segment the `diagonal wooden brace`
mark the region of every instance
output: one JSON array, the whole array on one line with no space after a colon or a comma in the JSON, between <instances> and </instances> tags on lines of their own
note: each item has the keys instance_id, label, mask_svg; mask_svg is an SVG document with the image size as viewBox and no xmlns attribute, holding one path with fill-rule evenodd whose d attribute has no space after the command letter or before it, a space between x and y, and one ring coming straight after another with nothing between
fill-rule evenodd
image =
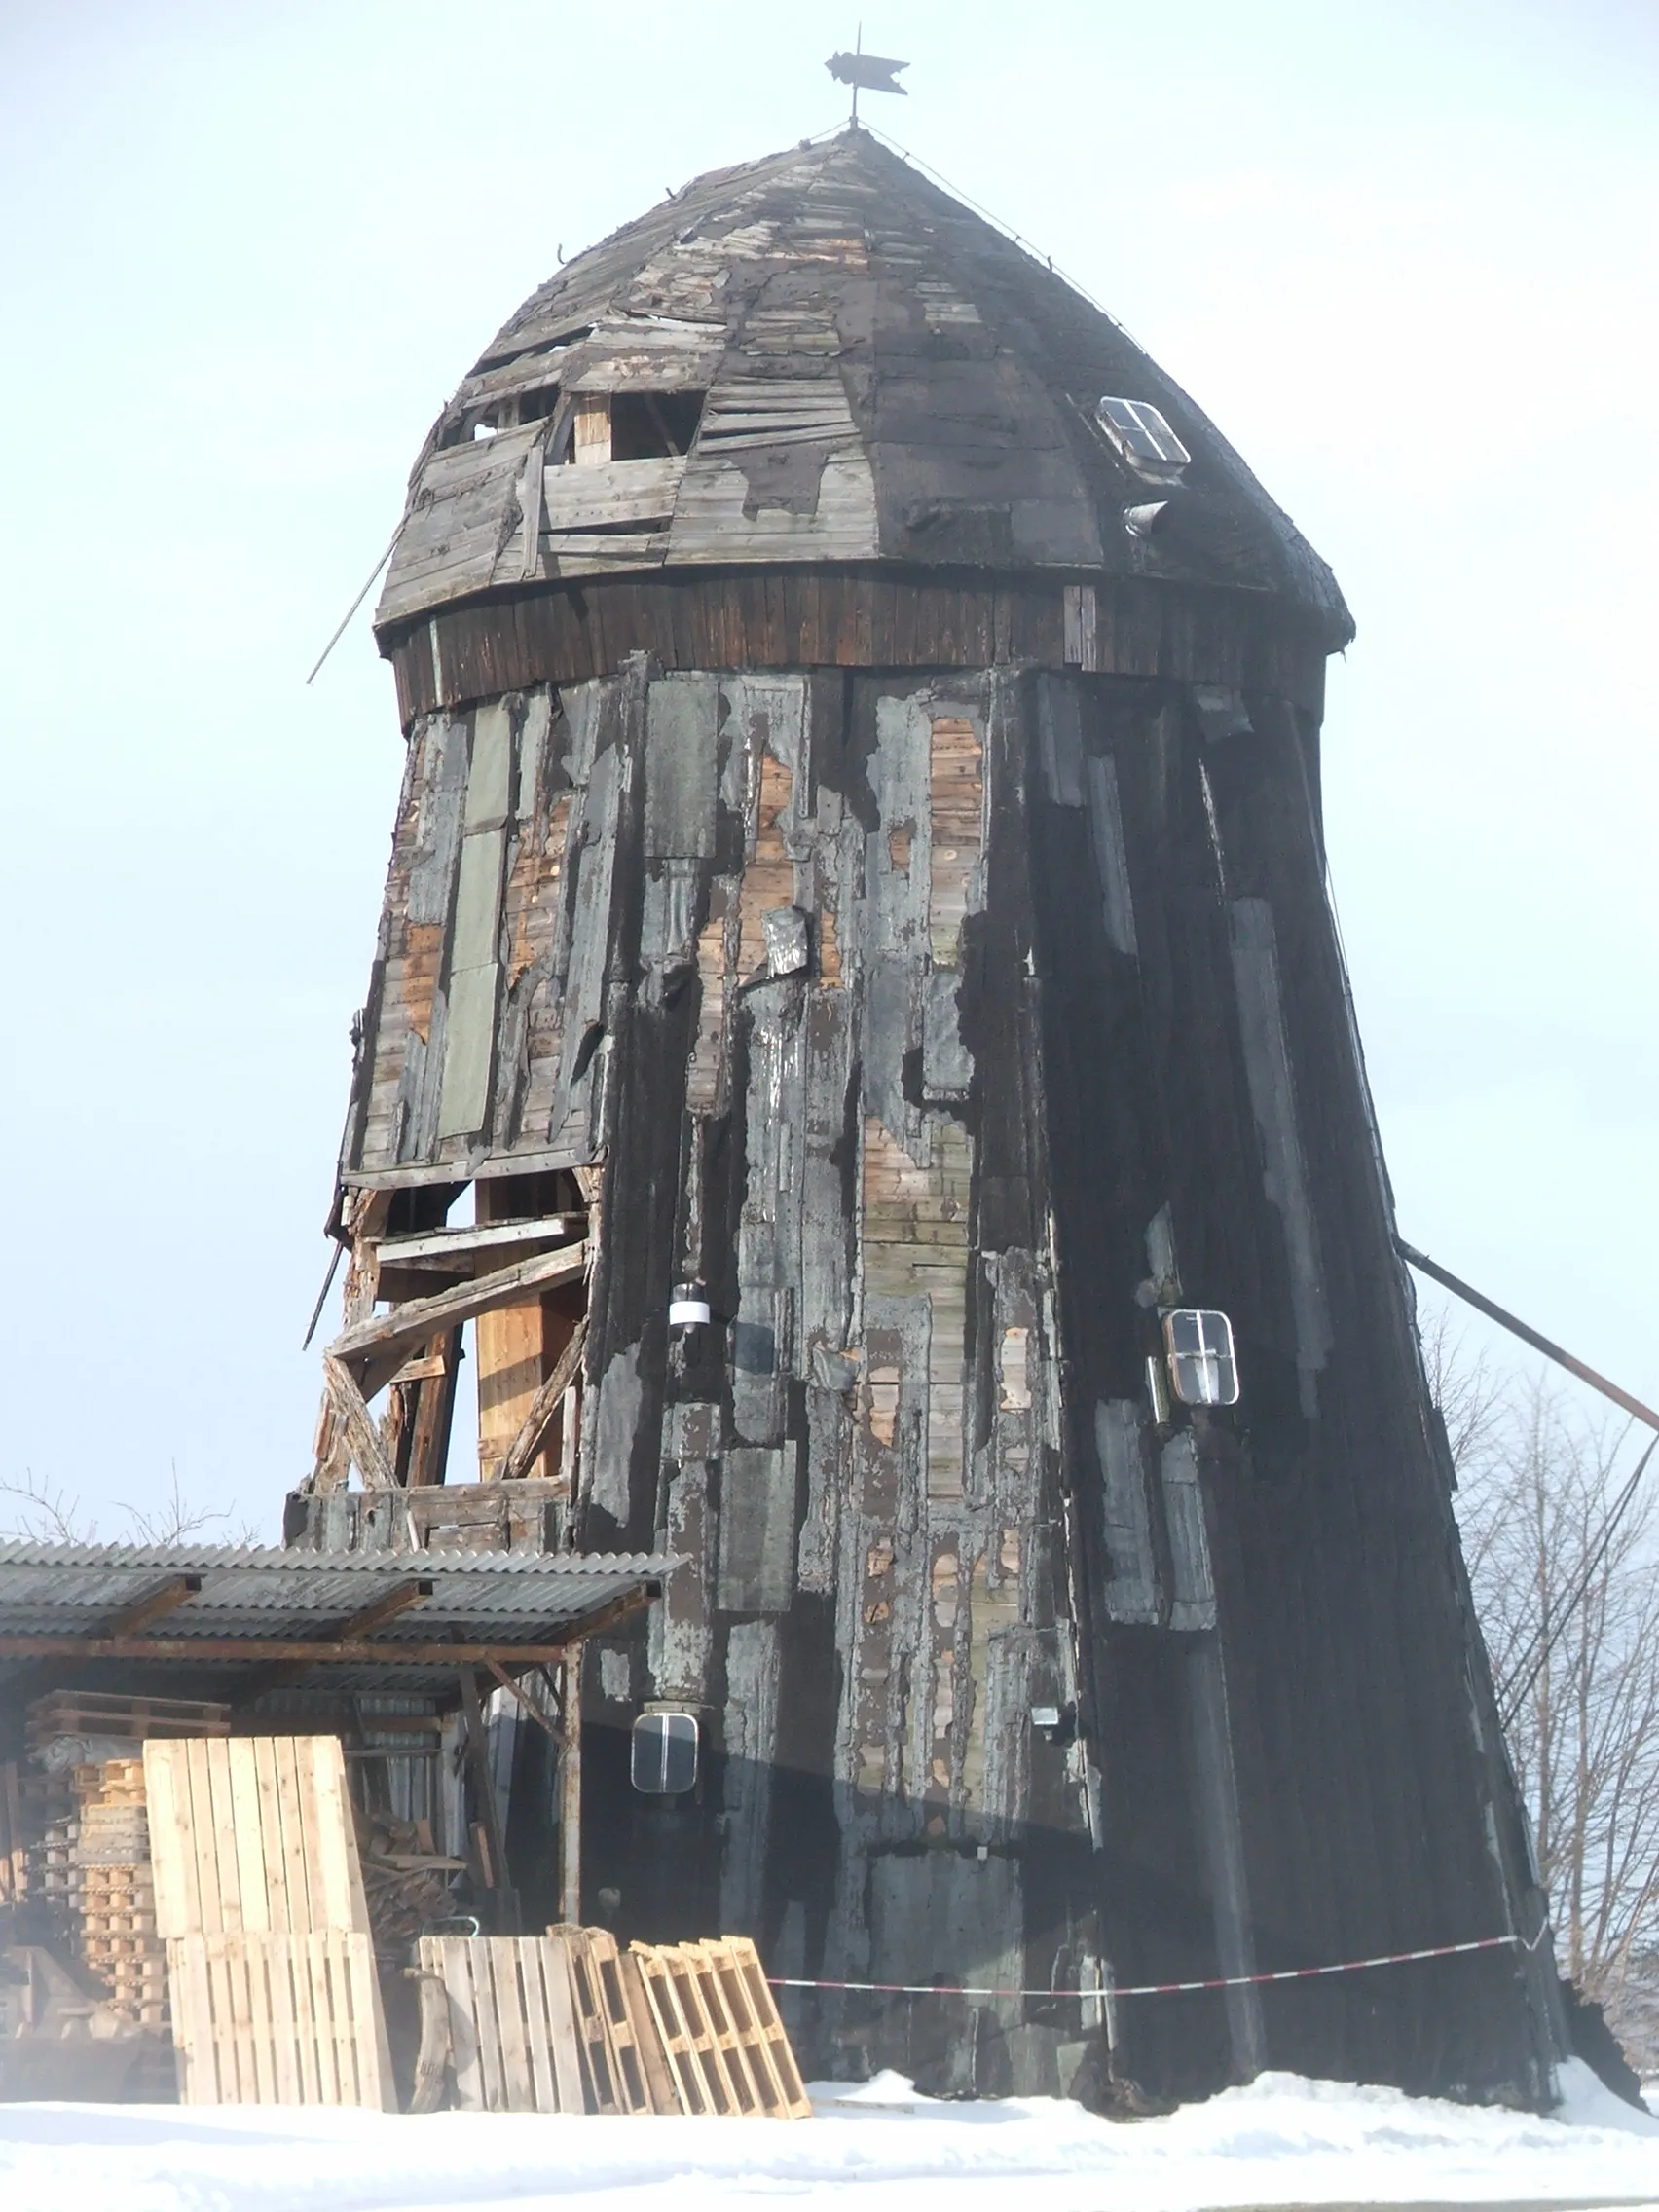
<instances>
[{"instance_id":1,"label":"diagonal wooden brace","mask_svg":"<svg viewBox=\"0 0 1659 2212\"><path fill-rule=\"evenodd\" d=\"M479 1314L521 1302L527 1295L582 1276L587 1263L587 1245L580 1243L560 1248L426 1298L414 1300L347 1327L328 1348L325 1360L333 1360L351 1375L362 1401L368 1401L394 1376L413 1347Z\"/></svg>"},{"instance_id":2,"label":"diagonal wooden brace","mask_svg":"<svg viewBox=\"0 0 1659 2212\"><path fill-rule=\"evenodd\" d=\"M585 1344L586 1320L579 1321L549 1376L539 1385L520 1428L502 1463L498 1479L522 1478L536 1456L565 1393L576 1374Z\"/></svg>"},{"instance_id":3,"label":"diagonal wooden brace","mask_svg":"<svg viewBox=\"0 0 1659 2212\"><path fill-rule=\"evenodd\" d=\"M342 1361L328 1351L322 1358L324 1384L328 1403L343 1428L351 1458L355 1461L366 1488L387 1489L396 1488L396 1475L355 1378Z\"/></svg>"}]
</instances>

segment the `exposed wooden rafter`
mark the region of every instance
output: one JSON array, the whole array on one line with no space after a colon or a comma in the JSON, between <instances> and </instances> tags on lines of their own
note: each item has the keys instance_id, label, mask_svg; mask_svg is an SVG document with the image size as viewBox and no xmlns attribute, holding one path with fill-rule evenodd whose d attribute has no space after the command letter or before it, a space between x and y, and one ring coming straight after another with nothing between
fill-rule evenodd
<instances>
[{"instance_id":1,"label":"exposed wooden rafter","mask_svg":"<svg viewBox=\"0 0 1659 2212\"><path fill-rule=\"evenodd\" d=\"M201 1592L203 1580L200 1574L182 1574L170 1578L158 1588L121 1609L107 1624L106 1633L114 1637L134 1635L155 1621L171 1613Z\"/></svg>"}]
</instances>

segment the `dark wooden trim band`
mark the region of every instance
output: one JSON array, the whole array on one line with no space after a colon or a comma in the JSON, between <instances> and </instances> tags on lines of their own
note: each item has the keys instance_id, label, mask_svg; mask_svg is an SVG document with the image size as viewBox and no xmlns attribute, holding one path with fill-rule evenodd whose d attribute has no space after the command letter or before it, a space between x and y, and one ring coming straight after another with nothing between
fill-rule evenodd
<instances>
[{"instance_id":1,"label":"dark wooden trim band","mask_svg":"<svg viewBox=\"0 0 1659 2212\"><path fill-rule=\"evenodd\" d=\"M701 571L669 576L589 579L477 600L381 634L382 650L393 665L404 727L418 716L546 682L569 683L614 673L633 652L650 653L664 669L864 668L980 668L1014 662L1066 667L1065 590L1094 592L1093 673L1219 684L1275 694L1321 715L1326 648L1316 633L1265 595L1121 577L1019 578L973 571L896 573L891 568L799 567Z\"/></svg>"}]
</instances>

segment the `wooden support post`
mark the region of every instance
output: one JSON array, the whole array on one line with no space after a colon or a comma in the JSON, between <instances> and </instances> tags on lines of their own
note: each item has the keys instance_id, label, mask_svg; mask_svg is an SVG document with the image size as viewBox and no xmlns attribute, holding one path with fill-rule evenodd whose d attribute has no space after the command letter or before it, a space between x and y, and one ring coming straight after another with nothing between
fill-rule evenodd
<instances>
[{"instance_id":1,"label":"wooden support post","mask_svg":"<svg viewBox=\"0 0 1659 2212\"><path fill-rule=\"evenodd\" d=\"M582 1916L581 1868L581 1825L582 1803L581 1750L582 1714L581 1707L582 1647L578 1643L565 1654L561 1670L561 1754L559 1776L559 1832L561 1917L567 1923L579 1927Z\"/></svg>"},{"instance_id":2,"label":"wooden support post","mask_svg":"<svg viewBox=\"0 0 1659 2212\"><path fill-rule=\"evenodd\" d=\"M450 1450L455 1402L462 1352L462 1330L458 1326L429 1346L429 1356L441 1362L439 1373L424 1378L411 1391L415 1407L406 1426L407 1451L403 1465L404 1479L409 1488L433 1487L444 1483Z\"/></svg>"},{"instance_id":3,"label":"wooden support post","mask_svg":"<svg viewBox=\"0 0 1659 2212\"><path fill-rule=\"evenodd\" d=\"M557 1393L549 1409L545 1382L550 1367L563 1362L571 1332L581 1323L585 1303L581 1282L573 1278L555 1289L479 1316L476 1325L479 1474L482 1479L509 1479L552 1473L542 1457L559 1412ZM501 1176L481 1180L476 1187L477 1235L493 1238L522 1233L539 1218L560 1225L564 1238L579 1241L587 1224L584 1212L567 1210L571 1178L562 1173ZM498 1263L512 1257L512 1246L498 1249Z\"/></svg>"},{"instance_id":4,"label":"wooden support post","mask_svg":"<svg viewBox=\"0 0 1659 2212\"><path fill-rule=\"evenodd\" d=\"M516 1936L521 1932L517 1894L511 1885L488 1753L477 1676L472 1666L462 1666L459 1671L463 1715L466 1728L466 1757L477 1800L477 1817L484 1834L490 1865L486 1870L486 1885L494 1891L496 1934Z\"/></svg>"}]
</instances>

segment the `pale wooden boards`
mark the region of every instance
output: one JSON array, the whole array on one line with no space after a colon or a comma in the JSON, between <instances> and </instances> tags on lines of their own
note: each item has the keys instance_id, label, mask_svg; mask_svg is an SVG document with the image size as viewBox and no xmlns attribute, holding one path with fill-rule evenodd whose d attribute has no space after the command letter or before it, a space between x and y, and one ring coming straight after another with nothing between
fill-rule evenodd
<instances>
[{"instance_id":1,"label":"pale wooden boards","mask_svg":"<svg viewBox=\"0 0 1659 2212\"><path fill-rule=\"evenodd\" d=\"M754 1944L745 1938L671 1946L635 1945L625 1954L607 1931L558 1926L541 1938L424 1937L421 1944L421 1971L441 1986L456 2104L471 2110L807 2117L811 2109ZM422 2072L441 2065L440 2054L422 2049Z\"/></svg>"},{"instance_id":2,"label":"pale wooden boards","mask_svg":"<svg viewBox=\"0 0 1659 2212\"><path fill-rule=\"evenodd\" d=\"M633 1945L648 2002L676 2085L682 2111L746 2117L806 2118L812 2113L796 2063L753 1941L746 1937L660 1946Z\"/></svg>"},{"instance_id":3,"label":"pale wooden boards","mask_svg":"<svg viewBox=\"0 0 1659 2212\"><path fill-rule=\"evenodd\" d=\"M168 1943L169 1978L181 2101L187 2105L354 2106L382 2110L396 2109L371 1938L365 1933L313 1930L302 1933L265 1931L178 1936Z\"/></svg>"},{"instance_id":4,"label":"pale wooden boards","mask_svg":"<svg viewBox=\"0 0 1659 2212\"><path fill-rule=\"evenodd\" d=\"M368 1933L369 1923L341 1744L333 1735L147 1742L143 1748L159 1934L164 1936L323 1930Z\"/></svg>"},{"instance_id":5,"label":"pale wooden boards","mask_svg":"<svg viewBox=\"0 0 1659 2212\"><path fill-rule=\"evenodd\" d=\"M560 1927L539 1937L423 1937L420 1945L421 1970L443 1985L455 2100L461 2109L592 2113L669 2112L681 2110L644 1996L638 1966L606 1931Z\"/></svg>"},{"instance_id":6,"label":"pale wooden boards","mask_svg":"<svg viewBox=\"0 0 1659 2212\"><path fill-rule=\"evenodd\" d=\"M335 1736L148 1741L144 1756L158 1934L167 1939L168 1989L184 2103L332 2104L387 2109L395 2099L343 1750Z\"/></svg>"}]
</instances>

